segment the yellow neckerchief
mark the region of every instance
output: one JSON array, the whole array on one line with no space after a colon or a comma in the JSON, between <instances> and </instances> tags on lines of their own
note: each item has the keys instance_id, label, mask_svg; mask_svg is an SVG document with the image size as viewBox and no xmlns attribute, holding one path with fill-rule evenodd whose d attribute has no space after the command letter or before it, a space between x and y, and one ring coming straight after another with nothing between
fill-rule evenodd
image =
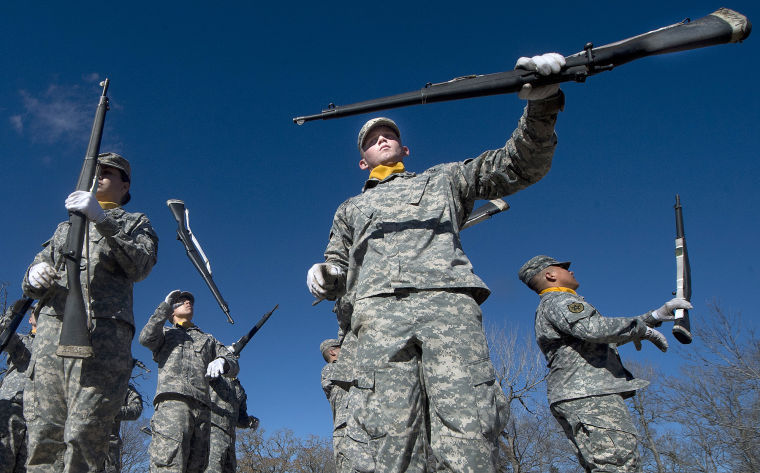
<instances>
[{"instance_id":1,"label":"yellow neckerchief","mask_svg":"<svg viewBox=\"0 0 760 473\"><path fill-rule=\"evenodd\" d=\"M391 166L379 165L373 168L369 176L369 179L376 179L381 181L390 175L396 173L400 173L405 171L405 168L403 162L398 162Z\"/></svg>"},{"instance_id":2,"label":"yellow neckerchief","mask_svg":"<svg viewBox=\"0 0 760 473\"><path fill-rule=\"evenodd\" d=\"M100 206L105 210L106 210L117 208L121 205L114 202L103 201L99 201Z\"/></svg>"},{"instance_id":3,"label":"yellow neckerchief","mask_svg":"<svg viewBox=\"0 0 760 473\"><path fill-rule=\"evenodd\" d=\"M175 323L176 326L181 327L187 329L193 327L194 327L194 325L191 321L185 320Z\"/></svg>"},{"instance_id":4,"label":"yellow neckerchief","mask_svg":"<svg viewBox=\"0 0 760 473\"><path fill-rule=\"evenodd\" d=\"M573 290L569 288L563 287L552 287L542 290L538 295L542 295L546 293L553 292L563 292L570 293L574 295L578 294Z\"/></svg>"},{"instance_id":5,"label":"yellow neckerchief","mask_svg":"<svg viewBox=\"0 0 760 473\"><path fill-rule=\"evenodd\" d=\"M36 335L37 329L36 327L32 327L32 329L30 333L32 335Z\"/></svg>"}]
</instances>

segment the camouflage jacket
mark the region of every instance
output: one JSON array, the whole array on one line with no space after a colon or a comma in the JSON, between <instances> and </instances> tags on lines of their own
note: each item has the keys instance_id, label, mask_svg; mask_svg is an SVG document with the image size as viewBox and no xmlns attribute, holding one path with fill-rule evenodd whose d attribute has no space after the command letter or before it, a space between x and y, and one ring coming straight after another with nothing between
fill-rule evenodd
<instances>
[{"instance_id":1,"label":"camouflage jacket","mask_svg":"<svg viewBox=\"0 0 760 473\"><path fill-rule=\"evenodd\" d=\"M112 435L119 435L121 421L133 421L138 419L142 413L143 409L143 400L140 394L134 385L130 384L129 383L124 403L115 418L114 426L112 431Z\"/></svg>"},{"instance_id":2,"label":"camouflage jacket","mask_svg":"<svg viewBox=\"0 0 760 473\"><path fill-rule=\"evenodd\" d=\"M209 383L205 377L207 366L215 358L222 358L227 362L225 376L232 377L236 376L239 370L237 359L218 341L212 335L202 332L196 325L186 328L176 325L169 327L163 326L172 312L171 306L163 301L156 310L140 333L139 342L153 352L153 357L159 367L158 382L154 404L160 401L161 396L165 394L177 394L192 398L210 407Z\"/></svg>"},{"instance_id":3,"label":"camouflage jacket","mask_svg":"<svg viewBox=\"0 0 760 473\"><path fill-rule=\"evenodd\" d=\"M232 378L220 377L210 381L211 417L211 424L216 426L232 436L235 436L235 428L250 428L251 424L247 410L247 396L240 382L237 378Z\"/></svg>"},{"instance_id":4,"label":"camouflage jacket","mask_svg":"<svg viewBox=\"0 0 760 473\"><path fill-rule=\"evenodd\" d=\"M22 334L20 335L16 333L12 335L5 349L7 353L7 368L4 377L0 383L0 399L5 400L9 400L21 404L23 401L23 393L27 377L26 371L29 365L31 357L34 338L34 334Z\"/></svg>"},{"instance_id":5,"label":"camouflage jacket","mask_svg":"<svg viewBox=\"0 0 760 473\"><path fill-rule=\"evenodd\" d=\"M141 213L129 213L120 208L105 210L107 217L103 222L96 224L90 221L88 230L89 240L89 259L87 249L83 250L80 277L87 305L88 298L92 300L92 317L97 318L114 318L125 322L134 327L133 304L133 284L146 278L156 262L158 238L145 215ZM43 250L37 254L30 267L44 261L55 268L62 262L61 253L65 245L70 223L66 221L60 224L52 238L43 244ZM53 285L40 313L55 316L62 316L68 291L65 264L59 270L61 278ZM28 269L22 284L25 296L41 299L46 293L47 289L34 289L28 282Z\"/></svg>"},{"instance_id":6,"label":"camouflage jacket","mask_svg":"<svg viewBox=\"0 0 760 473\"><path fill-rule=\"evenodd\" d=\"M636 390L649 385L648 381L637 379L623 366L616 346L641 338L646 331L646 324L638 317L607 318L603 316L581 296L564 292L548 292L542 295L535 317L535 334L538 345L545 356L548 364L547 391L550 405L559 401L604 394L621 393L625 397L631 397Z\"/></svg>"},{"instance_id":7,"label":"camouflage jacket","mask_svg":"<svg viewBox=\"0 0 760 473\"><path fill-rule=\"evenodd\" d=\"M335 214L325 255L325 260L346 270L345 290L360 299L380 294L393 293L397 289L469 288L478 302L482 304L490 292L484 282L474 274L469 260L463 251L459 235L461 227L472 210L476 199L494 199L514 193L538 181L549 171L556 142L554 125L564 97L560 94L551 99L529 102L516 129L503 148L484 152L478 157L461 162L437 165L420 174L405 172L393 174L380 181L372 179L367 182L362 193L342 203Z\"/></svg>"}]
</instances>

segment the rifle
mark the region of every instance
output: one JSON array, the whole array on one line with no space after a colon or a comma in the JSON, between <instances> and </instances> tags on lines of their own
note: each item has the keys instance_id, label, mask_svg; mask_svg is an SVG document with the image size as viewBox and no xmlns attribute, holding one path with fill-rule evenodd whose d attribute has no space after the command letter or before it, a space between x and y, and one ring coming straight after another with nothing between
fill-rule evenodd
<instances>
[{"instance_id":1,"label":"rifle","mask_svg":"<svg viewBox=\"0 0 760 473\"><path fill-rule=\"evenodd\" d=\"M242 349L246 346L249 341L258 331L269 318L276 309L278 308L279 304L277 304L272 310L265 314L247 334L243 336L236 342L232 344L232 355L239 356Z\"/></svg>"},{"instance_id":2,"label":"rifle","mask_svg":"<svg viewBox=\"0 0 760 473\"><path fill-rule=\"evenodd\" d=\"M674 294L677 297L683 297L689 302L691 298L691 280L690 267L683 225L682 208L680 202L680 196L676 193L676 201L674 206L675 212L676 230L675 251L677 274L676 280L677 284L677 288ZM683 344L690 344L692 341L692 335L690 329L690 322L688 310L684 309L676 309L674 312L675 316L675 320L672 332L675 338Z\"/></svg>"},{"instance_id":3,"label":"rifle","mask_svg":"<svg viewBox=\"0 0 760 473\"><path fill-rule=\"evenodd\" d=\"M14 302L11 308L10 322L0 335L0 352L4 351L10 340L13 334L15 334L26 313L33 303L34 299L28 298L25 297Z\"/></svg>"},{"instance_id":4,"label":"rifle","mask_svg":"<svg viewBox=\"0 0 760 473\"><path fill-rule=\"evenodd\" d=\"M751 31L751 24L745 16L732 10L722 8L709 15L693 21L686 19L678 23L620 41L595 48L592 43L587 43L582 51L566 57L566 64L559 73L546 76L541 76L535 72L520 69L504 72L482 75L472 75L455 78L445 82L433 84L429 83L419 90L342 106L331 103L319 114L294 117L293 121L299 125L317 119L329 119L413 105L519 92L525 83L537 86L571 81L584 82L588 77L634 60L650 56L694 49L731 42L740 42L747 38Z\"/></svg>"},{"instance_id":5,"label":"rifle","mask_svg":"<svg viewBox=\"0 0 760 473\"><path fill-rule=\"evenodd\" d=\"M229 308L227 303L223 298L212 278L212 273L210 263L197 240L190 229L189 220L189 212L182 200L174 199L171 199L166 202L178 224L177 235L177 239L182 242L186 250L187 256L198 271L208 286L227 318L230 324L234 324L234 320L231 317Z\"/></svg>"},{"instance_id":6,"label":"rifle","mask_svg":"<svg viewBox=\"0 0 760 473\"><path fill-rule=\"evenodd\" d=\"M463 225L461 230L465 229L482 222L490 218L494 215L507 210L510 208L509 204L505 201L501 199L494 199L481 206L473 211Z\"/></svg>"},{"instance_id":7,"label":"rifle","mask_svg":"<svg viewBox=\"0 0 760 473\"><path fill-rule=\"evenodd\" d=\"M63 249L63 258L65 262L68 286L68 291L64 309L61 333L56 354L61 357L80 358L89 358L93 356L93 350L91 344L87 311L85 306L80 277L82 253L85 233L88 229L88 218L80 212L70 212L70 224L66 243ZM109 100L106 96L110 80L106 79L100 83L103 89L96 112L87 150L76 188L81 191L91 191L95 189L97 182L98 157L103 131L106 112L109 108Z\"/></svg>"},{"instance_id":8,"label":"rifle","mask_svg":"<svg viewBox=\"0 0 760 473\"><path fill-rule=\"evenodd\" d=\"M502 199L494 199L473 210L468 217L462 226L460 231L468 228L484 221L501 212L508 210L510 207L508 203ZM315 306L321 302L325 298L317 298L312 302L312 306Z\"/></svg>"}]
</instances>

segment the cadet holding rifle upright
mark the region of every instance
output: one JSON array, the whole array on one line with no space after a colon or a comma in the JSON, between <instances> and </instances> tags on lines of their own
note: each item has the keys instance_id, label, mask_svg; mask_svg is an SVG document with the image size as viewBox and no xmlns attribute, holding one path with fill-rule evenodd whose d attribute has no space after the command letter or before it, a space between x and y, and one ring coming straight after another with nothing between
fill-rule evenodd
<instances>
[{"instance_id":1,"label":"cadet holding rifle upright","mask_svg":"<svg viewBox=\"0 0 760 473\"><path fill-rule=\"evenodd\" d=\"M530 259L520 268L518 275L522 282L541 296L535 319L535 334L537 343L544 354L550 371L547 378L547 391L551 411L564 430L585 472L641 472L641 467L637 445L637 431L623 399L634 396L635 391L649 385L648 381L634 378L623 366L616 346L633 341L640 348L640 340L648 340L664 352L668 347L666 338L653 327L674 319L673 311L679 309L692 309L691 303L682 298L672 299L659 308L636 317L604 317L582 297L574 291L580 286L572 271L568 270L571 262L561 262L543 254Z\"/></svg>"},{"instance_id":2,"label":"cadet holding rifle upright","mask_svg":"<svg viewBox=\"0 0 760 473\"><path fill-rule=\"evenodd\" d=\"M151 423L153 433L149 451L151 459L150 472L203 472L208 463L210 426L210 405L209 380L224 375L228 377L235 377L239 371L237 359L227 349L211 335L203 332L192 322L194 315L194 295L174 289L159 305L141 332L139 338L140 343L152 351L154 360L159 364L158 384L154 401L155 410ZM164 327L167 320L171 321L172 327Z\"/></svg>"},{"instance_id":3,"label":"cadet holding rifle upright","mask_svg":"<svg viewBox=\"0 0 760 473\"><path fill-rule=\"evenodd\" d=\"M56 355L62 330L64 309L69 291L64 268L60 269L70 223L61 223L52 238L43 244L43 250L36 255L23 280L23 291L30 298L41 299L30 379L24 395L24 406L28 429L29 451L28 472L102 472L110 430L124 399L132 367L131 342L135 331L132 301L134 283L146 278L156 262L158 239L145 214L127 212L121 207L130 201L131 167L125 158L113 152L97 155L100 171L97 181L97 192L75 191L64 202L68 210L85 216L87 228L85 250L82 255L80 278L88 310L89 330L85 338L91 339L93 355L89 358L64 358Z\"/></svg>"},{"instance_id":4,"label":"cadet holding rifle upright","mask_svg":"<svg viewBox=\"0 0 760 473\"><path fill-rule=\"evenodd\" d=\"M548 172L556 143L554 124L565 99L557 84L525 88L519 96L529 100L518 126L504 146L462 162L438 165L419 175L405 170L403 162L410 150L402 144L398 126L389 118L376 118L367 122L358 133L359 167L371 173L361 193L340 205L335 215L323 263L316 264L308 271L307 284L313 296L332 300L348 292L352 299L351 328L358 337L356 360L357 385L367 400L364 406L353 415L368 432L376 449L376 471L424 471L426 460L413 453L422 433L416 428L419 411L416 393L422 392L430 411L431 447L442 471L489 473L496 470L497 439L506 421L504 416L505 398L495 378L482 326L480 306L491 292L475 274L461 246L459 233L477 199L494 199L515 193L538 181ZM559 72L565 58L552 53L518 60L518 66L546 76ZM422 370L405 369L414 358L420 360Z\"/></svg>"}]
</instances>

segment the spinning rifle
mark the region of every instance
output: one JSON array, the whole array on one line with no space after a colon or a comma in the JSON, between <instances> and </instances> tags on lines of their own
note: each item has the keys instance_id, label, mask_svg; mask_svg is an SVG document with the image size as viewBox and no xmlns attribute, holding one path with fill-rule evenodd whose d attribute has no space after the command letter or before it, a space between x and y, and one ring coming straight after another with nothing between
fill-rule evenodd
<instances>
[{"instance_id":1,"label":"spinning rifle","mask_svg":"<svg viewBox=\"0 0 760 473\"><path fill-rule=\"evenodd\" d=\"M433 84L429 83L419 90L342 106L331 104L319 114L294 117L293 121L300 125L311 120L336 118L406 106L517 92L526 84L537 86L570 81L583 82L588 77L634 60L650 56L694 49L726 43L740 42L748 37L751 31L751 24L745 16L730 9L722 8L709 15L693 21L687 19L681 22L613 43L597 47L587 43L582 51L566 57L566 65L559 73L544 77L534 72L520 69L492 74L459 77L446 82Z\"/></svg>"},{"instance_id":2,"label":"spinning rifle","mask_svg":"<svg viewBox=\"0 0 760 473\"><path fill-rule=\"evenodd\" d=\"M231 317L228 305L222 296L213 280L210 263L197 240L190 229L189 222L189 212L185 207L183 200L172 199L167 201L167 205L171 211L178 224L177 235L177 239L181 241L185 248L189 259L201 275L211 291L227 318L230 324L234 324L234 320Z\"/></svg>"},{"instance_id":3,"label":"spinning rifle","mask_svg":"<svg viewBox=\"0 0 760 473\"><path fill-rule=\"evenodd\" d=\"M675 252L677 272L677 288L675 293L676 297L682 297L688 301L691 299L691 280L690 267L683 225L682 209L679 195L676 195L675 210L676 231L675 248ZM672 332L676 339L683 344L688 344L692 342L692 335L690 329L690 322L688 310L684 309L676 309L674 312L675 316L675 320Z\"/></svg>"}]
</instances>

